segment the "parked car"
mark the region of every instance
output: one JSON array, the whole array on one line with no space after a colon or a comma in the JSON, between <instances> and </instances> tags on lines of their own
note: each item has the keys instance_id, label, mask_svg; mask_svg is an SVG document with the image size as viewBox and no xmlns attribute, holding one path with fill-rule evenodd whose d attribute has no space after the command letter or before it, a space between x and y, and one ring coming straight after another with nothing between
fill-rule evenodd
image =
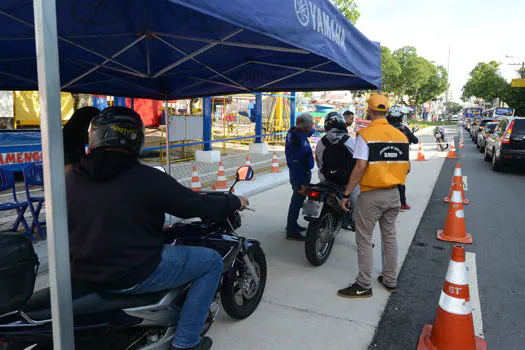
<instances>
[{"instance_id":1,"label":"parked car","mask_svg":"<svg viewBox=\"0 0 525 350\"><path fill-rule=\"evenodd\" d=\"M479 144L477 143L478 139L478 134L482 132L486 124L490 122L499 122L500 119L488 118L482 118L481 120L480 118L478 125L471 131L473 140L477 145L479 148Z\"/></svg>"},{"instance_id":2,"label":"parked car","mask_svg":"<svg viewBox=\"0 0 525 350\"><path fill-rule=\"evenodd\" d=\"M498 122L489 122L487 123L486 123L483 130L478 133L477 142L477 146L479 149L481 153L483 153L485 149L486 143L486 139L489 135L493 133L495 129L498 124Z\"/></svg>"},{"instance_id":3,"label":"parked car","mask_svg":"<svg viewBox=\"0 0 525 350\"><path fill-rule=\"evenodd\" d=\"M495 171L502 171L506 165L525 165L525 117L505 117L501 119L496 127L495 132L489 135L486 140L486 144L484 154L484 159L488 161L492 160L492 169Z\"/></svg>"}]
</instances>

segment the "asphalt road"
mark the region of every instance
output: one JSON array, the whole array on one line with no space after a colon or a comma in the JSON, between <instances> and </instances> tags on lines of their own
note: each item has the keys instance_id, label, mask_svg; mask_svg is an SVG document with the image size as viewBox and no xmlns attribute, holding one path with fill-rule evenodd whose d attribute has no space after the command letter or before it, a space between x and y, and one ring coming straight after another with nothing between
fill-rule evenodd
<instances>
[{"instance_id":1,"label":"asphalt road","mask_svg":"<svg viewBox=\"0 0 525 350\"><path fill-rule=\"evenodd\" d=\"M460 151L463 175L468 177L468 188L467 197L472 204L465 206L467 232L472 234L474 243L466 246L466 251L476 253L478 282L485 338L490 349L501 350L525 349L525 333L522 320L525 313L525 276L523 272L525 265L525 172L521 170L512 170L502 173L494 173L465 133L465 149ZM447 159L443 167L428 205L419 226L400 274L398 284L398 293L393 294L388 303L369 349L416 349L422 326L433 323L441 290L450 258L452 244L436 240L436 230L443 227L447 213L448 207L442 200L448 194L456 161Z\"/></svg>"}]
</instances>

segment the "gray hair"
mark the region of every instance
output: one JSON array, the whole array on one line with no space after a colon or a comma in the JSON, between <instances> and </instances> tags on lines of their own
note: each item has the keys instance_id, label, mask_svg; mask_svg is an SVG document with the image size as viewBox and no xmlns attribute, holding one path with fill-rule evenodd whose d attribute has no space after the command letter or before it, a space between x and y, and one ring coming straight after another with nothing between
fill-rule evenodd
<instances>
[{"instance_id":1,"label":"gray hair","mask_svg":"<svg viewBox=\"0 0 525 350\"><path fill-rule=\"evenodd\" d=\"M312 126L313 126L314 122L313 117L311 114L307 113L303 113L296 117L296 128L301 129L306 129Z\"/></svg>"}]
</instances>

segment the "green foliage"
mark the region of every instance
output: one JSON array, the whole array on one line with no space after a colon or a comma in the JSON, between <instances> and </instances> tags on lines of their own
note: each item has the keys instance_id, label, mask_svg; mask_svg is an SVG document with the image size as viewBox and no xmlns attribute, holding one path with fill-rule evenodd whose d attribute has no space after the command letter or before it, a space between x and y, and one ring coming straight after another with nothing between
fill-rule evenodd
<instances>
[{"instance_id":1,"label":"green foliage","mask_svg":"<svg viewBox=\"0 0 525 350\"><path fill-rule=\"evenodd\" d=\"M407 94L412 105L418 106L427 101L437 97L447 89L447 72L445 68L441 66L437 66L433 63L417 55L416 47L406 46L391 53L389 49L381 46L383 90L386 92L393 92L399 98Z\"/></svg>"},{"instance_id":2,"label":"green foliage","mask_svg":"<svg viewBox=\"0 0 525 350\"><path fill-rule=\"evenodd\" d=\"M459 114L463 109L463 108L460 103L449 101L447 104L447 112L450 114Z\"/></svg>"},{"instance_id":3,"label":"green foliage","mask_svg":"<svg viewBox=\"0 0 525 350\"><path fill-rule=\"evenodd\" d=\"M360 13L357 8L357 5L354 0L331 0L332 4L353 24L355 25L357 21L360 16Z\"/></svg>"},{"instance_id":4,"label":"green foliage","mask_svg":"<svg viewBox=\"0 0 525 350\"><path fill-rule=\"evenodd\" d=\"M512 108L516 110L515 114L525 116L525 89L521 88L512 88L510 84L501 75L499 70L500 64L494 60L487 63L483 62L478 63L470 73L470 77L463 89L462 99L465 101L473 96L481 98L490 103L497 98L506 103Z\"/></svg>"}]
</instances>

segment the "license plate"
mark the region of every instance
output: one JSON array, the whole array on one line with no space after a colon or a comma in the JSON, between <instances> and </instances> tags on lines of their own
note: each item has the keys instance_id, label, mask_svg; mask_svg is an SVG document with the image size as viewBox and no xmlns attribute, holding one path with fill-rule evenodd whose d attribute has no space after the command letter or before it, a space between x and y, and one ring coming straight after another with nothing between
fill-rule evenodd
<instances>
[{"instance_id":1,"label":"license plate","mask_svg":"<svg viewBox=\"0 0 525 350\"><path fill-rule=\"evenodd\" d=\"M322 211L324 204L324 202L315 201L311 200L307 200L303 205L302 209L303 213L303 216L314 218L319 218L320 215Z\"/></svg>"}]
</instances>

